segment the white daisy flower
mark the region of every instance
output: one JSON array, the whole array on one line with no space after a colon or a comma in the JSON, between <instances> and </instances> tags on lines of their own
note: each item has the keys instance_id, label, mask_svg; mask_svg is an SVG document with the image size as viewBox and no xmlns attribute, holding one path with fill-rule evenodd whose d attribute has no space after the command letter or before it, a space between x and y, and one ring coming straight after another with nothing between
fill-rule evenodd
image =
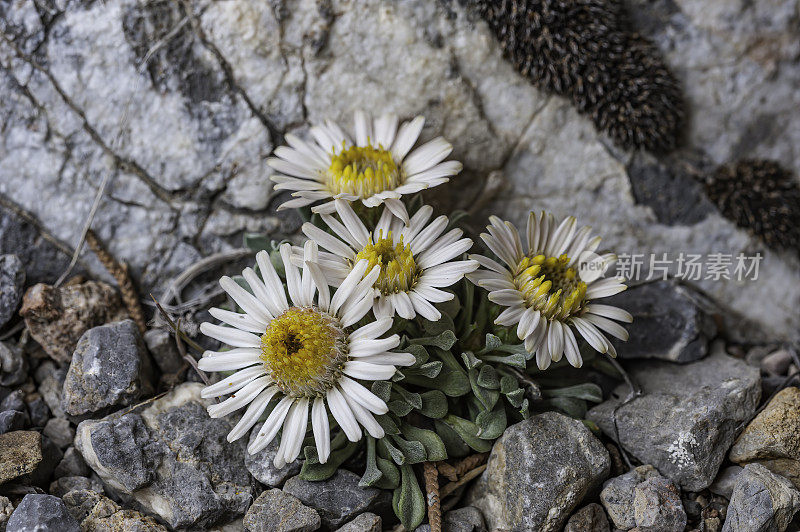
<instances>
[{"instance_id":1,"label":"white daisy flower","mask_svg":"<svg viewBox=\"0 0 800 532\"><path fill-rule=\"evenodd\" d=\"M426 120L420 116L399 126L395 115L384 115L373 121L364 111L355 111L355 141L332 121L310 128L316 144L304 141L292 135L285 135L289 146L278 147L274 153L276 157L268 159L268 164L283 175L273 176L276 190L293 190L295 198L281 205L280 209L302 207L318 201L338 198L350 201L360 200L366 207L374 207L383 203L399 218L408 221L406 207L400 199L402 195L412 194L444 183L462 170L462 164L456 161L443 161L452 152L452 145L440 136L413 150ZM313 212L334 213L334 207L330 200L315 207Z\"/></svg>"},{"instance_id":2,"label":"white daisy flower","mask_svg":"<svg viewBox=\"0 0 800 532\"><path fill-rule=\"evenodd\" d=\"M285 268L289 299L267 253L263 251L256 255L260 276L251 268L244 269L243 276L253 293L246 290L229 277L223 277L219 283L245 313L212 308L210 314L231 327L206 323L201 324L201 332L232 347L229 351L205 352L198 366L205 371L236 371L232 375L204 389L200 395L207 398L229 395L228 399L207 408L211 417L218 418L247 407L240 420L228 435L228 442L243 437L258 420L272 399L280 399L247 449L252 454L264 448L281 432L279 448L274 461L276 468L293 461L299 454L306 434L310 407L312 429L320 462L325 464L330 454L329 410L350 441L359 441L363 427L374 438L384 437L384 431L372 415L387 413L387 405L358 381L389 380L397 367L415 363L413 355L388 351L400 345L398 335L381 338L391 327L392 319L376 320L353 331L351 327L368 313L372 305L372 285L380 274L378 267L367 272L369 261L360 260L332 296L323 272L316 263L318 252L315 242L307 242L304 249L304 265L300 270L290 261L291 245L285 244L279 249Z\"/></svg>"},{"instance_id":3,"label":"white daisy flower","mask_svg":"<svg viewBox=\"0 0 800 532\"><path fill-rule=\"evenodd\" d=\"M615 254L597 255L593 253L600 243L600 237L592 237L590 227L586 226L576 230L576 218L569 217L556 226L553 216L542 212L540 216L530 213L528 221L525 250L515 225L493 216L481 240L505 265L480 255L470 255L485 268L468 275L470 280L489 291L489 299L495 303L507 307L494 322L500 326L517 326L517 333L528 351L535 354L538 367L544 369L564 355L572 366L581 367L582 360L573 328L597 351L615 357L617 352L604 333L626 341L628 332L613 320L630 323L633 317L627 312L612 306L597 304L593 300L614 295L626 289L622 278L600 278L602 272L617 260Z\"/></svg>"},{"instance_id":4,"label":"white daisy flower","mask_svg":"<svg viewBox=\"0 0 800 532\"><path fill-rule=\"evenodd\" d=\"M319 263L328 278L335 286L349 275L359 262L366 259L371 267L380 266L380 273L373 285L374 299L373 312L378 319L397 315L410 320L418 314L429 320L439 320L442 314L431 304L447 301L453 298L453 294L440 290L455 283L468 273L476 270L480 264L474 260L451 260L470 249L473 240L462 237L463 231L456 228L444 233L449 219L443 215L428 223L434 210L429 206L423 206L412 216L407 224L393 215L391 209L385 208L374 230L370 233L347 201L335 200L333 205L340 219L325 213L321 218L339 238L310 223L303 224L304 234L328 252L320 252Z\"/></svg>"}]
</instances>

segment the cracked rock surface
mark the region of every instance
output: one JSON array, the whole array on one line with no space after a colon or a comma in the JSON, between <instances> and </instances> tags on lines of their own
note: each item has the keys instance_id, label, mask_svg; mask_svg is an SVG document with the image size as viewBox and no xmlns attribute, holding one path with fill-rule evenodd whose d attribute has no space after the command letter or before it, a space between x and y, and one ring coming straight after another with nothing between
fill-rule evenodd
<instances>
[{"instance_id":1,"label":"cracked rock surface","mask_svg":"<svg viewBox=\"0 0 800 532\"><path fill-rule=\"evenodd\" d=\"M205 409L209 402L200 399L199 394L202 384L188 383L179 386L165 396L132 412L114 414L100 420L86 420L78 426L75 444L87 463L107 485L124 497L133 499L148 512L159 516L173 528L203 528L241 516L247 509L254 495L251 478L242 466L245 444L241 441L229 444L225 438L232 424L224 419L210 419Z\"/></svg>"},{"instance_id":2,"label":"cracked rock surface","mask_svg":"<svg viewBox=\"0 0 800 532\"><path fill-rule=\"evenodd\" d=\"M4 125L0 148L0 216L10 218L20 206L60 246L46 266L62 260L74 245L100 183L109 180L93 226L114 256L127 262L145 293L162 286L202 256L240 246L242 232L263 232L278 240L297 231L300 222L294 213L277 215L278 196L271 188L266 158L287 132L306 136L310 124L327 117L350 123L354 108L428 117L422 140L442 134L454 144L454 157L464 162L465 171L433 196L442 208L473 205L489 172L499 170L507 187L480 214L495 212L519 224L530 210L546 208L559 216L575 214L605 237L604 244L620 253L669 254L674 261L679 253L763 254L757 281L700 280L699 285L739 323L734 332L748 338L798 338L800 315L794 310L800 295L800 268L791 254L773 252L715 212L691 176L739 157L772 157L796 173L800 170L800 105L796 2L788 0L762 4L715 1L651 2L628 0L638 28L656 42L685 90L690 116L683 150L666 159L619 151L565 100L539 92L502 59L500 48L482 21L468 17L459 2L412 0L233 0L178 3L167 0L47 1L20 0L0 6L0 120ZM87 253L80 265L102 275L100 265ZM0 223L0 254L9 238L5 222ZM36 281L51 269L27 272Z\"/></svg>"}]
</instances>

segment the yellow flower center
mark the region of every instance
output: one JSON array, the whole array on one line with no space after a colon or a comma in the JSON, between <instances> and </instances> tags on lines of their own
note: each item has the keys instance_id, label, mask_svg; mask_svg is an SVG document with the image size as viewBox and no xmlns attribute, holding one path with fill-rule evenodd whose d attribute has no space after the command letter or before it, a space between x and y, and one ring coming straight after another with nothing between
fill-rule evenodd
<instances>
[{"instance_id":1,"label":"yellow flower center","mask_svg":"<svg viewBox=\"0 0 800 532\"><path fill-rule=\"evenodd\" d=\"M402 175L390 152L381 146L374 148L371 143L364 147L354 146L347 148L343 144L342 149L338 154L334 153L326 177L326 183L332 194L347 193L366 198L378 193L396 188L402 181Z\"/></svg>"},{"instance_id":2,"label":"yellow flower center","mask_svg":"<svg viewBox=\"0 0 800 532\"><path fill-rule=\"evenodd\" d=\"M292 396L314 396L323 394L333 386L341 375L342 367L347 359L346 334L336 318L313 307L291 307L278 317L271 321L261 339L261 358L269 375L285 394Z\"/></svg>"},{"instance_id":3,"label":"yellow flower center","mask_svg":"<svg viewBox=\"0 0 800 532\"><path fill-rule=\"evenodd\" d=\"M565 254L558 257L548 257L541 254L532 257L526 256L519 263L514 280L514 284L522 293L528 307L532 307L538 310L548 319L564 319L578 312L585 302L587 286L580 278L576 269L568 266L570 259Z\"/></svg>"},{"instance_id":4,"label":"yellow flower center","mask_svg":"<svg viewBox=\"0 0 800 532\"><path fill-rule=\"evenodd\" d=\"M380 266L380 275L374 285L383 294L387 294L410 290L417 278L417 267L409 245L404 245L402 235L397 244L395 244L390 230L386 238L378 238L374 244L370 243L358 253L355 260L367 259L369 263L368 272L376 265Z\"/></svg>"}]
</instances>

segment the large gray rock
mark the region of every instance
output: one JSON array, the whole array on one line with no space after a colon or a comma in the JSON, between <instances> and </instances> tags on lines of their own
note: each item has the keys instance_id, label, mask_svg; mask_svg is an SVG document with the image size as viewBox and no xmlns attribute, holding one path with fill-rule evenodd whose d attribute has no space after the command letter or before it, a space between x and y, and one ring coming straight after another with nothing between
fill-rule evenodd
<instances>
[{"instance_id":1,"label":"large gray rock","mask_svg":"<svg viewBox=\"0 0 800 532\"><path fill-rule=\"evenodd\" d=\"M614 341L620 358L631 359L637 358L665 360L682 363L698 360L707 354L710 340L716 333L716 326L710 313L709 303L704 297L688 288L671 281L660 281L633 287L607 300L607 303L624 309L634 316L634 322L626 327L630 335L627 342Z\"/></svg>"},{"instance_id":2,"label":"large gray rock","mask_svg":"<svg viewBox=\"0 0 800 532\"><path fill-rule=\"evenodd\" d=\"M275 214L275 194L266 179L271 173L264 159L287 131L306 134L309 124L328 117L349 121L353 108L428 116L424 139L441 134L450 139L465 169L441 195L473 205L488 172L501 169L509 185L487 209L523 224L530 209L548 208L560 216L581 212L581 221L596 227L612 250L661 252L734 253L762 248L745 232L707 208L694 209L689 216L665 216L633 193L636 170L629 170L630 154L619 151L564 99L541 93L504 61L498 44L483 22L468 18L460 2L299 0L286 9L256 0L193 3L189 13L184 4L115 0L104 3L67 2L50 9L60 16L39 17L36 1L11 2L0 23L15 45L2 44L0 121L7 126L0 150L0 192L31 211L55 237L74 244L102 176L114 175L94 222L115 257L130 263L146 294L206 254L238 244L241 231L264 231L279 239L293 227ZM796 172L800 170L796 124L800 116L796 87L800 71L795 60L794 0L781 0L753 7L747 2L688 0L677 3L631 0L638 27L655 39L685 91L689 113L704 117L687 121L687 151L714 165L739 157L774 157ZM701 280L701 284L739 320L746 314L753 326L735 328L735 334L796 338L800 320L792 305L800 295L800 273L793 258L766 251L757 282ZM699 188L679 185L674 205L702 203ZM648 189L667 190L673 183L656 175ZM685 167L683 152L667 170Z\"/></svg>"},{"instance_id":3,"label":"large gray rock","mask_svg":"<svg viewBox=\"0 0 800 532\"><path fill-rule=\"evenodd\" d=\"M787 479L773 473L760 464L747 464L737 478L723 528L723 532L782 532L787 529L794 515L800 508L800 494Z\"/></svg>"},{"instance_id":4,"label":"large gray rock","mask_svg":"<svg viewBox=\"0 0 800 532\"><path fill-rule=\"evenodd\" d=\"M246 513L243 523L245 528L248 532L310 532L319 529L321 525L320 515L314 509L304 505L299 499L278 489L271 489L264 492L255 500Z\"/></svg>"},{"instance_id":5,"label":"large gray rock","mask_svg":"<svg viewBox=\"0 0 800 532\"><path fill-rule=\"evenodd\" d=\"M254 454L246 453L244 461L246 467L253 477L261 483L268 487L279 487L283 485L286 480L298 474L302 466L303 460L299 459L281 468L274 467L274 461L279 445L278 437L265 448ZM257 437L263 423L258 423L250 433L250 442Z\"/></svg>"},{"instance_id":6,"label":"large gray rock","mask_svg":"<svg viewBox=\"0 0 800 532\"><path fill-rule=\"evenodd\" d=\"M634 490L633 509L638 530L642 532L683 532L687 523L687 515L682 505L680 492L672 482L662 477L654 477L646 480L637 485Z\"/></svg>"},{"instance_id":7,"label":"large gray rock","mask_svg":"<svg viewBox=\"0 0 800 532\"><path fill-rule=\"evenodd\" d=\"M596 492L610 472L610 459L606 449L581 422L552 411L534 416L508 428L503 435L494 445L486 469L469 493L468 502L481 510L490 529L496 528L518 530L534 529L543 531L560 530L569 516L587 496Z\"/></svg>"},{"instance_id":8,"label":"large gray rock","mask_svg":"<svg viewBox=\"0 0 800 532\"><path fill-rule=\"evenodd\" d=\"M642 387L642 395L619 407L628 391L624 384L617 388L610 399L589 411L587 417L598 424L605 434L616 440L629 452L641 461L652 464L665 476L684 489L699 491L709 486L713 481L729 447L733 442L737 426L752 416L758 403L761 391L758 370L724 353L720 345L716 345L711 355L704 359L690 364L680 365L657 361L632 362L627 365L630 376Z\"/></svg>"},{"instance_id":9,"label":"large gray rock","mask_svg":"<svg viewBox=\"0 0 800 532\"><path fill-rule=\"evenodd\" d=\"M23 264L17 255L11 254L0 255L0 329L14 316L22 297L25 280L25 272Z\"/></svg>"},{"instance_id":10,"label":"large gray rock","mask_svg":"<svg viewBox=\"0 0 800 532\"><path fill-rule=\"evenodd\" d=\"M340 468L333 476L326 480L318 482L307 481L297 477L290 478L284 485L283 491L295 497L307 506L316 509L322 519L324 525L331 528L338 528L361 513L369 511L385 517L390 511L390 492L373 488L363 488L359 486L360 477L352 472Z\"/></svg>"},{"instance_id":11,"label":"large gray rock","mask_svg":"<svg viewBox=\"0 0 800 532\"><path fill-rule=\"evenodd\" d=\"M635 487L648 479L661 476L651 465L642 465L620 476L610 479L604 483L600 496L600 500L615 526L620 529L627 530L636 526L636 519L633 504Z\"/></svg>"},{"instance_id":12,"label":"large gray rock","mask_svg":"<svg viewBox=\"0 0 800 532\"><path fill-rule=\"evenodd\" d=\"M444 513L442 519L442 532L486 532L485 523L481 511L472 505L454 510ZM417 527L413 532L431 532L431 525L426 523Z\"/></svg>"},{"instance_id":13,"label":"large gray rock","mask_svg":"<svg viewBox=\"0 0 800 532\"><path fill-rule=\"evenodd\" d=\"M382 532L382 520L380 516L370 512L366 512L361 514L347 524L336 530L336 532Z\"/></svg>"},{"instance_id":14,"label":"large gray rock","mask_svg":"<svg viewBox=\"0 0 800 532\"><path fill-rule=\"evenodd\" d=\"M78 426L75 444L88 464L108 486L120 493L133 498L149 512L157 515L174 528L209 526L242 515L247 508L253 495L252 481L243 464L244 442L227 443L226 436L233 426L227 419L210 419L205 408L211 403L198 397L202 384L187 383L179 386L163 397L124 415L111 415L100 420L86 420Z\"/></svg>"},{"instance_id":15,"label":"large gray rock","mask_svg":"<svg viewBox=\"0 0 800 532\"><path fill-rule=\"evenodd\" d=\"M11 516L6 526L6 532L79 532L80 528L78 523L70 514L61 499L54 496L42 494L29 494L24 497Z\"/></svg>"},{"instance_id":16,"label":"large gray rock","mask_svg":"<svg viewBox=\"0 0 800 532\"><path fill-rule=\"evenodd\" d=\"M113 407L126 406L145 396L152 394L154 390L152 365L143 340L135 323L131 319L100 326L87 330L77 344L63 387L62 405L66 413L76 416L100 411Z\"/></svg>"}]
</instances>

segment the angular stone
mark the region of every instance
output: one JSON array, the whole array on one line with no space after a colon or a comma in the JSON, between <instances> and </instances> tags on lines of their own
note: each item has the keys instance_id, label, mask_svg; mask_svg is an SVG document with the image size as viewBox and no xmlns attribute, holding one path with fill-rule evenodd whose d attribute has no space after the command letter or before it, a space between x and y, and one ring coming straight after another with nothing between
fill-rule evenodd
<instances>
[{"instance_id":1,"label":"angular stone","mask_svg":"<svg viewBox=\"0 0 800 532\"><path fill-rule=\"evenodd\" d=\"M608 299L606 303L625 309L635 317L633 323L625 327L629 333L628 342L614 341L620 357L624 359L658 359L681 363L686 363L701 359L707 354L710 340L716 333L716 327L712 317L708 312L710 304L703 296L673 281L659 281L632 287Z\"/></svg>"},{"instance_id":2,"label":"angular stone","mask_svg":"<svg viewBox=\"0 0 800 532\"><path fill-rule=\"evenodd\" d=\"M0 532L5 532L7 523L10 517L14 510L14 507L12 503L8 498L4 496L0 496Z\"/></svg>"},{"instance_id":3,"label":"angular stone","mask_svg":"<svg viewBox=\"0 0 800 532\"><path fill-rule=\"evenodd\" d=\"M62 400L63 385L68 369L67 366L54 370L47 375L41 383L38 388L39 393L54 417L65 417L66 414L61 406Z\"/></svg>"},{"instance_id":4,"label":"angular stone","mask_svg":"<svg viewBox=\"0 0 800 532\"><path fill-rule=\"evenodd\" d=\"M80 528L78 523L70 514L61 499L55 496L40 494L29 494L24 497L11 516L6 527L6 532L40 532L44 531L73 532L79 532Z\"/></svg>"},{"instance_id":5,"label":"angular stone","mask_svg":"<svg viewBox=\"0 0 800 532\"><path fill-rule=\"evenodd\" d=\"M780 391L759 414L755 417L738 438L731 449L729 455L730 460L739 464L758 462L774 472L790 479L800 489L800 388L789 387Z\"/></svg>"},{"instance_id":6,"label":"angular stone","mask_svg":"<svg viewBox=\"0 0 800 532\"><path fill-rule=\"evenodd\" d=\"M212 402L200 398L201 383L187 383L176 387L166 396L125 414L113 414L100 420L86 420L78 426L75 444L88 464L108 486L124 495L131 496L147 511L158 515L173 528L204 527L230 520L244 513L253 494L252 482L244 466L245 445L243 441L228 443L226 437L232 426L227 419L211 419L205 409Z\"/></svg>"},{"instance_id":7,"label":"angular stone","mask_svg":"<svg viewBox=\"0 0 800 532\"><path fill-rule=\"evenodd\" d=\"M70 513L80 524L82 532L105 532L109 531L130 532L167 532L166 528L151 517L147 517L134 510L122 508L114 502L96 491L86 490L72 490L63 496L64 503Z\"/></svg>"},{"instance_id":8,"label":"angular stone","mask_svg":"<svg viewBox=\"0 0 800 532\"><path fill-rule=\"evenodd\" d=\"M760 366L762 370L771 375L778 376L786 375L789 368L792 363L791 355L787 349L780 349L771 353L770 353L760 361Z\"/></svg>"},{"instance_id":9,"label":"angular stone","mask_svg":"<svg viewBox=\"0 0 800 532\"><path fill-rule=\"evenodd\" d=\"M637 485L634 490L633 507L637 529L642 532L683 532L687 522L687 516L682 505L679 491L672 482L662 477L655 477L646 480Z\"/></svg>"},{"instance_id":10,"label":"angular stone","mask_svg":"<svg viewBox=\"0 0 800 532\"><path fill-rule=\"evenodd\" d=\"M651 465L642 465L620 476L610 479L604 483L603 488L600 494L600 500L616 528L627 530L637 525L633 507L634 491L637 485L648 479L661 476Z\"/></svg>"},{"instance_id":11,"label":"angular stone","mask_svg":"<svg viewBox=\"0 0 800 532\"><path fill-rule=\"evenodd\" d=\"M275 467L273 461L277 453L280 439L276 438L265 448L254 454L246 453L244 461L247 468L254 478L263 484L268 487L279 487L283 485L286 480L298 474L302 466L303 460L299 459L279 469ZM250 443L256 438L263 424L258 422L250 432Z\"/></svg>"},{"instance_id":12,"label":"angular stone","mask_svg":"<svg viewBox=\"0 0 800 532\"><path fill-rule=\"evenodd\" d=\"M443 532L486 532L484 520L480 511L472 505L459 509L446 512L442 518L442 528ZM426 523L417 527L414 532L431 532L431 525Z\"/></svg>"},{"instance_id":13,"label":"angular stone","mask_svg":"<svg viewBox=\"0 0 800 532\"><path fill-rule=\"evenodd\" d=\"M174 335L167 331L162 329L148 329L143 336L148 349L155 363L162 373L169 374L177 373L183 366L184 362L179 354L175 341Z\"/></svg>"},{"instance_id":14,"label":"angular stone","mask_svg":"<svg viewBox=\"0 0 800 532\"><path fill-rule=\"evenodd\" d=\"M23 430L31 423L27 413L21 412L14 410L8 410L0 412L0 434L13 431Z\"/></svg>"},{"instance_id":15,"label":"angular stone","mask_svg":"<svg viewBox=\"0 0 800 532\"><path fill-rule=\"evenodd\" d=\"M59 447L51 440L46 436L42 436L41 450L42 456L42 460L33 472L25 478L25 482L45 489L49 486L54 470L63 458L63 453Z\"/></svg>"},{"instance_id":16,"label":"angular stone","mask_svg":"<svg viewBox=\"0 0 800 532\"><path fill-rule=\"evenodd\" d=\"M387 514L391 503L389 492L373 488L363 488L359 486L360 477L352 472L340 468L333 476L326 480L317 482L307 481L297 477L290 478L284 483L283 491L297 498L305 505L315 509L319 514L324 525L331 528L338 528L359 514L368 511L375 513L382 516Z\"/></svg>"},{"instance_id":17,"label":"angular stone","mask_svg":"<svg viewBox=\"0 0 800 532\"><path fill-rule=\"evenodd\" d=\"M42 438L38 432L28 431L14 431L0 435L0 484L34 471L42 460Z\"/></svg>"},{"instance_id":18,"label":"angular stone","mask_svg":"<svg viewBox=\"0 0 800 532\"><path fill-rule=\"evenodd\" d=\"M687 365L677 365L659 361L638 361L627 364L629 373L642 389L643 394L617 409L628 392L624 384L617 388L610 399L590 410L586 417L598 424L605 434L614 439L639 460L653 465L665 476L684 489L699 491L711 485L734 437L737 426L752 416L760 397L759 370L725 354L718 344L711 355L702 360Z\"/></svg>"},{"instance_id":19,"label":"angular stone","mask_svg":"<svg viewBox=\"0 0 800 532\"><path fill-rule=\"evenodd\" d=\"M33 398L28 401L27 406L31 424L33 427L40 428L44 427L51 416L50 410L46 403L40 394L36 393Z\"/></svg>"},{"instance_id":20,"label":"angular stone","mask_svg":"<svg viewBox=\"0 0 800 532\"><path fill-rule=\"evenodd\" d=\"M380 516L370 512L366 512L361 514L351 521L340 528L335 531L337 532L382 532L382 520Z\"/></svg>"},{"instance_id":21,"label":"angular stone","mask_svg":"<svg viewBox=\"0 0 800 532\"><path fill-rule=\"evenodd\" d=\"M88 281L81 284L74 284L58 287L42 284L38 284L28 289L23 299L23 305L20 311L32 336L55 361L64 364L70 361L78 340L89 329L106 323L118 321L128 317L117 293L110 285L100 282Z\"/></svg>"},{"instance_id":22,"label":"angular stone","mask_svg":"<svg viewBox=\"0 0 800 532\"><path fill-rule=\"evenodd\" d=\"M100 411L111 407L126 406L145 396L152 394L154 390L152 365L143 340L135 323L131 319L96 327L86 331L77 344L63 387L62 405L67 414L78 415Z\"/></svg>"},{"instance_id":23,"label":"angular stone","mask_svg":"<svg viewBox=\"0 0 800 532\"><path fill-rule=\"evenodd\" d=\"M481 510L489 528L530 529L545 531L560 530L569 516L589 494L595 493L610 472L610 458L606 449L581 422L553 412L546 412L532 417L508 428L500 439L495 442L487 468L468 494L467 502Z\"/></svg>"},{"instance_id":24,"label":"angular stone","mask_svg":"<svg viewBox=\"0 0 800 532\"><path fill-rule=\"evenodd\" d=\"M73 447L66 448L66 450L62 459L54 470L54 475L55 479L66 476L80 476L87 477L90 475L91 471L83 458L77 450Z\"/></svg>"},{"instance_id":25,"label":"angular stone","mask_svg":"<svg viewBox=\"0 0 800 532\"><path fill-rule=\"evenodd\" d=\"M22 350L10 344L4 342L0 342L0 385L5 386L16 386L22 384L27 379L28 365L27 360L23 354Z\"/></svg>"},{"instance_id":26,"label":"angular stone","mask_svg":"<svg viewBox=\"0 0 800 532\"><path fill-rule=\"evenodd\" d=\"M65 449L71 445L74 439L75 431L68 420L64 418L51 418L47 423L42 433L46 436L61 449Z\"/></svg>"},{"instance_id":27,"label":"angular stone","mask_svg":"<svg viewBox=\"0 0 800 532\"><path fill-rule=\"evenodd\" d=\"M319 529L322 521L319 514L314 509L304 505L299 499L278 489L274 488L263 492L253 503L248 510L243 521L245 529L249 532L311 532Z\"/></svg>"},{"instance_id":28,"label":"angular stone","mask_svg":"<svg viewBox=\"0 0 800 532\"><path fill-rule=\"evenodd\" d=\"M21 300L26 276L23 264L17 255L11 254L0 255L0 329L14 316Z\"/></svg>"},{"instance_id":29,"label":"angular stone","mask_svg":"<svg viewBox=\"0 0 800 532\"><path fill-rule=\"evenodd\" d=\"M592 503L579 510L570 517L565 527L564 532L610 532L608 519L604 510L599 504Z\"/></svg>"},{"instance_id":30,"label":"angular stone","mask_svg":"<svg viewBox=\"0 0 800 532\"><path fill-rule=\"evenodd\" d=\"M24 400L25 391L18 389L7 395L0 403L0 411L6 411L11 410L21 412L28 412Z\"/></svg>"},{"instance_id":31,"label":"angular stone","mask_svg":"<svg viewBox=\"0 0 800 532\"><path fill-rule=\"evenodd\" d=\"M708 489L713 493L722 496L729 500L730 500L738 475L743 471L743 468L739 466L730 466L721 470L714 482Z\"/></svg>"},{"instance_id":32,"label":"angular stone","mask_svg":"<svg viewBox=\"0 0 800 532\"><path fill-rule=\"evenodd\" d=\"M773 473L760 464L747 464L737 478L722 530L724 532L782 532L787 529L794 515L800 508L800 494L787 479Z\"/></svg>"},{"instance_id":33,"label":"angular stone","mask_svg":"<svg viewBox=\"0 0 800 532\"><path fill-rule=\"evenodd\" d=\"M81 476L65 476L53 481L50 485L49 493L58 497L62 497L69 492L75 490L89 490L100 493L104 492L102 484L95 480Z\"/></svg>"}]
</instances>

